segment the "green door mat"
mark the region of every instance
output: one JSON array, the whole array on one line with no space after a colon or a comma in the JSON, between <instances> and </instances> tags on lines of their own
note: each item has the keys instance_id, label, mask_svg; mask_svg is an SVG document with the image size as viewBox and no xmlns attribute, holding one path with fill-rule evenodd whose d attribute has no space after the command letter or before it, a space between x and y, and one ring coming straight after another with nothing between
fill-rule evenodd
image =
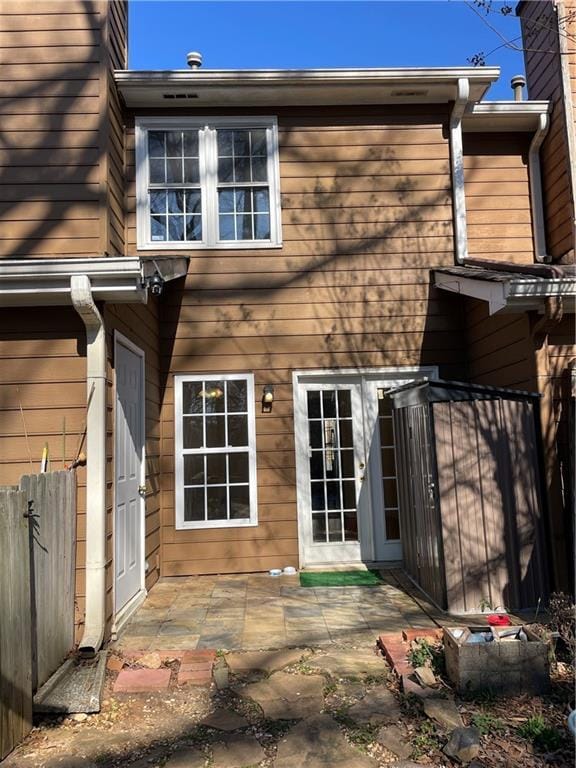
<instances>
[{"instance_id":1,"label":"green door mat","mask_svg":"<svg viewBox=\"0 0 576 768\"><path fill-rule=\"evenodd\" d=\"M366 571L346 571L312 572L302 572L299 574L300 580L301 587L330 587L353 586L373 586L383 583L378 571L368 570Z\"/></svg>"}]
</instances>

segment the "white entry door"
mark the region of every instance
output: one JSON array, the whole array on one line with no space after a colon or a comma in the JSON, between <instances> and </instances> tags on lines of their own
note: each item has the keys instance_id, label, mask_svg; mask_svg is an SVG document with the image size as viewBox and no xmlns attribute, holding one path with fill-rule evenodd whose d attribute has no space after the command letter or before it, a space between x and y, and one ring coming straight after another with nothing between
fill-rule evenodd
<instances>
[{"instance_id":1,"label":"white entry door","mask_svg":"<svg viewBox=\"0 0 576 768\"><path fill-rule=\"evenodd\" d=\"M389 390L421 375L432 375L435 371L428 369L401 376L384 376L378 373L295 376L295 416L300 553L302 566L394 562L401 560L400 521L396 474L396 460Z\"/></svg>"},{"instance_id":2,"label":"white entry door","mask_svg":"<svg viewBox=\"0 0 576 768\"><path fill-rule=\"evenodd\" d=\"M116 406L115 423L115 523L114 531L115 613L119 612L143 590L144 558L143 544L144 538L144 359L143 352L119 334L115 335Z\"/></svg>"}]
</instances>

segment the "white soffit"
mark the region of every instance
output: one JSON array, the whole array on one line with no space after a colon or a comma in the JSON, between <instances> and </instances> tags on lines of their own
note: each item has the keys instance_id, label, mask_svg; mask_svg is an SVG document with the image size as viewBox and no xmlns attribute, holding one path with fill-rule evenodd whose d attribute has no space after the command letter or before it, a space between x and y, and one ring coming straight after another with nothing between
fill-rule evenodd
<instances>
[{"instance_id":1,"label":"white soffit","mask_svg":"<svg viewBox=\"0 0 576 768\"><path fill-rule=\"evenodd\" d=\"M476 104L464 115L462 124L464 132L524 132L535 131L539 125L540 115L549 113L549 101L494 101Z\"/></svg>"},{"instance_id":2,"label":"white soffit","mask_svg":"<svg viewBox=\"0 0 576 768\"><path fill-rule=\"evenodd\" d=\"M390 68L355 69L275 70L180 70L156 71L116 70L115 75L116 83L128 107L196 108L230 106L331 105L418 103L447 103L455 100L458 79L469 78L471 101L481 101L491 83L498 79L500 72L498 67L466 68Z\"/></svg>"}]
</instances>

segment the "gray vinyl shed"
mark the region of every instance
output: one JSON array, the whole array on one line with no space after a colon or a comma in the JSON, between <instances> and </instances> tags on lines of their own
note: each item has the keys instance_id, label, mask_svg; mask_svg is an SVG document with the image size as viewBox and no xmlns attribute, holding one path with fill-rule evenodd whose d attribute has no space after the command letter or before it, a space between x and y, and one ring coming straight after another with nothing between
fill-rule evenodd
<instances>
[{"instance_id":1,"label":"gray vinyl shed","mask_svg":"<svg viewBox=\"0 0 576 768\"><path fill-rule=\"evenodd\" d=\"M423 380L392 390L393 413L404 564L408 573L438 606L453 613L476 613L489 606L518 610L536 606L540 597L545 603L549 593L549 566L545 503L541 480L541 449L538 395L529 393L454 382Z\"/></svg>"}]
</instances>

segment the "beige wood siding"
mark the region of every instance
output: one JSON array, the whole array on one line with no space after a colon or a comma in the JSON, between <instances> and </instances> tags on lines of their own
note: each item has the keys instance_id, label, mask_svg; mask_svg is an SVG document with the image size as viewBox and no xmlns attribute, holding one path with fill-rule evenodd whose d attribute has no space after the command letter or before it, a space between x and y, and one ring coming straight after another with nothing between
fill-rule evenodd
<instances>
[{"instance_id":1,"label":"beige wood siding","mask_svg":"<svg viewBox=\"0 0 576 768\"><path fill-rule=\"evenodd\" d=\"M555 3L535 1L521 3L520 12L525 49L524 53L529 99L548 99L552 101L552 112L550 116L550 129L541 150L541 154L548 250L554 260L558 260L574 247L573 223L574 219L574 201L572 197L570 160L567 135L564 86L562 77L559 50L558 19ZM567 41L572 50L571 61L574 62L574 42ZM573 2L563 3L568 12L568 6L575 7Z\"/></svg>"},{"instance_id":2,"label":"beige wood siding","mask_svg":"<svg viewBox=\"0 0 576 768\"><path fill-rule=\"evenodd\" d=\"M108 4L102 0L58 0L30 3L0 0L0 55L2 59L2 75L0 81L0 120L2 124L2 138L0 142L0 258L35 257L98 256L107 253L123 253L122 176L123 152L119 110L111 77L112 68L121 64L125 55L125 5L117 0Z\"/></svg>"},{"instance_id":3,"label":"beige wood siding","mask_svg":"<svg viewBox=\"0 0 576 768\"><path fill-rule=\"evenodd\" d=\"M469 257L520 263L532 263L534 259L530 197L527 158L530 137L525 134L497 133L489 134L466 133L464 137L464 167Z\"/></svg>"},{"instance_id":4,"label":"beige wood siding","mask_svg":"<svg viewBox=\"0 0 576 768\"><path fill-rule=\"evenodd\" d=\"M286 110L279 113L283 248L242 251L191 251L188 277L167 287L161 301L160 332L165 388L162 409L162 574L167 575L251 571L298 564L292 370L438 364L447 377L464 376L461 323L451 298L429 288L429 269L436 265L454 264L448 145L446 135L447 111L436 112L431 108L363 108L354 109ZM177 531L174 525L174 374L253 371L255 378L259 525L255 528ZM135 249L134 137L130 129L127 140L128 176L128 250ZM265 383L275 384L275 398L272 413L261 413L262 388Z\"/></svg>"}]
</instances>

